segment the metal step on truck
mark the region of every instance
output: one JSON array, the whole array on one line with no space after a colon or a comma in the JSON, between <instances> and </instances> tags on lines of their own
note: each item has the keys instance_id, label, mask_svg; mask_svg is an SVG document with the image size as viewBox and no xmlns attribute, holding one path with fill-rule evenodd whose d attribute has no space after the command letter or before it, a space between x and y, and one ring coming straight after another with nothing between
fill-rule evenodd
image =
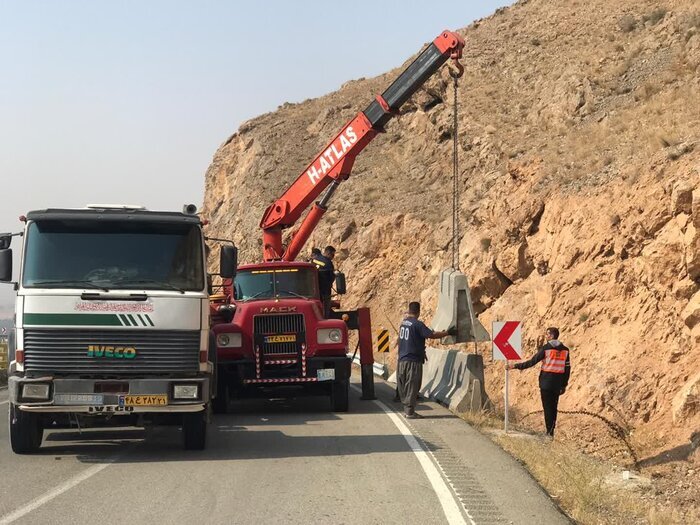
<instances>
[{"instance_id":1,"label":"metal step on truck","mask_svg":"<svg viewBox=\"0 0 700 525\"><path fill-rule=\"evenodd\" d=\"M46 428L104 426L144 426L150 424L180 424L185 449L204 449L209 409L212 397L215 357L210 342L208 290L202 224L193 205L185 206L182 212L154 212L141 207L100 205L79 209L46 209L31 212L21 218L25 229L17 234L0 234L0 280L14 284L16 292L15 345L10 350L8 377L10 442L14 453L32 453L39 448ZM11 241L15 238L23 239L18 281L13 282Z\"/></svg>"}]
</instances>

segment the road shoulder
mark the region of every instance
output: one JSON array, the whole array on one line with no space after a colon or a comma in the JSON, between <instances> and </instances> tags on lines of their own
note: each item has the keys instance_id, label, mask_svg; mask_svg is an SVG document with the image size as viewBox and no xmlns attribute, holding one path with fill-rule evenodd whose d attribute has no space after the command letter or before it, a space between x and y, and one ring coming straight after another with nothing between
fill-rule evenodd
<instances>
[{"instance_id":1,"label":"road shoulder","mask_svg":"<svg viewBox=\"0 0 700 525\"><path fill-rule=\"evenodd\" d=\"M445 477L461 501L466 511L476 523L500 523L529 524L533 523L564 524L571 523L534 479L515 459L478 431L438 403L421 399L417 411L425 417L421 419L406 421L414 434L430 452ZM401 405L392 401L394 390L393 385L378 380L375 387L378 398L399 413Z\"/></svg>"}]
</instances>

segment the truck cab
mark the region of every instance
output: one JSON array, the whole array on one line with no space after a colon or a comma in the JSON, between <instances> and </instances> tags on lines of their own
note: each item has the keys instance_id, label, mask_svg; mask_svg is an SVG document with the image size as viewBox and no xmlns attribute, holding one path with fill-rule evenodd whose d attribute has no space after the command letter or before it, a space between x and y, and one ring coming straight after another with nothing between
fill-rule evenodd
<instances>
[{"instance_id":1,"label":"truck cab","mask_svg":"<svg viewBox=\"0 0 700 525\"><path fill-rule=\"evenodd\" d=\"M14 283L17 291L15 348L10 357L8 384L10 407L10 440L15 453L31 453L40 446L44 429L51 425L145 425L151 423L182 424L185 449L200 449L205 447L207 412L211 397L214 356L209 354L209 312L202 223L194 213L156 212L133 206L95 206L82 209L49 209L33 211L21 219L25 223L19 280ZM10 236L5 236L5 249L0 252L0 280L12 280Z\"/></svg>"},{"instance_id":2,"label":"truck cab","mask_svg":"<svg viewBox=\"0 0 700 525\"><path fill-rule=\"evenodd\" d=\"M240 266L232 284L231 321L213 326L216 336L217 358L219 368L217 406L223 411L226 407L226 398L256 394L266 387L288 385L304 386L308 392L323 393L330 395L333 409L339 411L347 411L350 370L350 361L347 356L348 344L348 328L342 319L324 319L318 284L318 272L313 263L279 261Z\"/></svg>"}]
</instances>

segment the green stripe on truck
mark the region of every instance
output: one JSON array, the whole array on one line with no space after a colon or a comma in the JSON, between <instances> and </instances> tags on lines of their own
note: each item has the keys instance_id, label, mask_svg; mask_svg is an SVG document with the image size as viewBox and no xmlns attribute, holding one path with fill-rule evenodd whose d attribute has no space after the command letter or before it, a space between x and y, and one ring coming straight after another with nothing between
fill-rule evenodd
<instances>
[{"instance_id":1,"label":"green stripe on truck","mask_svg":"<svg viewBox=\"0 0 700 525\"><path fill-rule=\"evenodd\" d=\"M116 314L96 314L88 313L84 314L64 313L25 313L23 317L23 325L41 325L64 326L68 325L83 326L123 326Z\"/></svg>"}]
</instances>

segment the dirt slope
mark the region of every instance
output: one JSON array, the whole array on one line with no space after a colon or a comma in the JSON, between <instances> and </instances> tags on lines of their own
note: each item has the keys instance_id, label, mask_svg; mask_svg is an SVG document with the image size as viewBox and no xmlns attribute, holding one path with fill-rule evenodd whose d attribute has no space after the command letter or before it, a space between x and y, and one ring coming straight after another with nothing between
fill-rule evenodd
<instances>
[{"instance_id":1,"label":"dirt slope","mask_svg":"<svg viewBox=\"0 0 700 525\"><path fill-rule=\"evenodd\" d=\"M462 238L459 248L462 269L469 275L482 321L488 327L493 319L524 319L528 352L546 325L560 326L563 340L573 348L573 379L562 408L588 410L627 420L643 458L672 449L700 463L689 437L700 428L700 6L696 1L653 2L638 0L543 1L522 1L462 30L467 43L459 98ZM344 306L371 305L376 326L398 322L407 300L420 298L429 320L435 307L438 272L450 264L451 84L445 69L405 106L403 113L359 157L351 180L341 186L331 208L312 241L317 245L333 244L340 248L339 267L348 274L350 291ZM247 262L260 258L259 223L263 211L300 172L329 139L396 76L398 69L376 78L350 81L335 93L298 104L288 104L246 123L219 148L206 175L205 214L212 220L211 233L236 239ZM539 408L535 372L514 375L513 400L520 415ZM503 364L491 362L486 350L488 390L497 404L501 396ZM589 439L583 434L597 432L595 425L572 420L568 426L581 425L570 437Z\"/></svg>"}]
</instances>

